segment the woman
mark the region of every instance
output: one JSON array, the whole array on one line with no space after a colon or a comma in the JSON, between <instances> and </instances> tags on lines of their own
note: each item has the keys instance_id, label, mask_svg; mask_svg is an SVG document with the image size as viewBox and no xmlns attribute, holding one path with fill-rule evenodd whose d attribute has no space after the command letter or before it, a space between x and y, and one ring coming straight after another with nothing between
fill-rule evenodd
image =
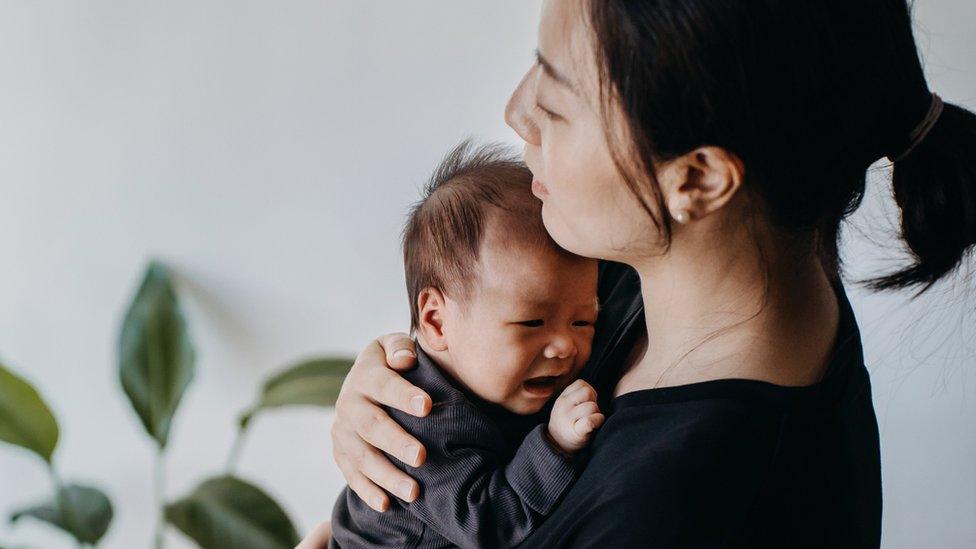
<instances>
[{"instance_id":1,"label":"woman","mask_svg":"<svg viewBox=\"0 0 976 549\"><path fill-rule=\"evenodd\" d=\"M873 289L927 287L954 270L976 239L976 116L958 106L945 104L928 90L916 50L906 0L726 2L722 1L548 0L540 23L538 58L512 96L505 118L525 142L524 158L533 173L547 231L566 250L601 260L601 311L592 357L583 374L599 390L602 408L612 411L597 437L583 475L545 523L524 544L531 547L730 546L876 547L880 542L881 493L878 433L857 325L843 289L837 246L840 222L861 203L867 166L885 155L894 162L894 195L903 212L902 233L915 258L908 268L867 282ZM413 354L406 334L389 334L364 349L343 387L332 432L336 461L354 492L380 511L389 503L384 489L410 502L420 487L381 453L380 449L415 467L423 463L424 449L388 418L380 404L424 416L430 399L394 372L411 367ZM315 548L328 533L325 525L304 542Z\"/></svg>"}]
</instances>

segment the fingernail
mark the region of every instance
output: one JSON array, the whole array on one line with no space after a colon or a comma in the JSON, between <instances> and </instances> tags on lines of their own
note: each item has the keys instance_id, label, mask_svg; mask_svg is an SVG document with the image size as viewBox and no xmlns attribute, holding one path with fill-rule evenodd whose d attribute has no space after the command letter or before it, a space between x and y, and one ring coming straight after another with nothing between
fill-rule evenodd
<instances>
[{"instance_id":1,"label":"fingernail","mask_svg":"<svg viewBox=\"0 0 976 549\"><path fill-rule=\"evenodd\" d=\"M393 353L393 358L399 358L406 357L415 358L415 354L407 349L399 349Z\"/></svg>"},{"instance_id":2,"label":"fingernail","mask_svg":"<svg viewBox=\"0 0 976 549\"><path fill-rule=\"evenodd\" d=\"M420 447L415 445L407 446L406 453L407 461L411 464L415 464L418 462L420 454Z\"/></svg>"},{"instance_id":3,"label":"fingernail","mask_svg":"<svg viewBox=\"0 0 976 549\"><path fill-rule=\"evenodd\" d=\"M417 395L411 398L411 404L414 410L418 413L423 413L424 411L425 400L423 396Z\"/></svg>"},{"instance_id":4,"label":"fingernail","mask_svg":"<svg viewBox=\"0 0 976 549\"><path fill-rule=\"evenodd\" d=\"M375 496L370 500L372 501L372 505L375 510L382 512L383 508L383 499L379 496Z\"/></svg>"},{"instance_id":5,"label":"fingernail","mask_svg":"<svg viewBox=\"0 0 976 549\"><path fill-rule=\"evenodd\" d=\"M410 499L412 491L412 484L406 481L402 481L399 485L399 491L401 499L408 500Z\"/></svg>"}]
</instances>

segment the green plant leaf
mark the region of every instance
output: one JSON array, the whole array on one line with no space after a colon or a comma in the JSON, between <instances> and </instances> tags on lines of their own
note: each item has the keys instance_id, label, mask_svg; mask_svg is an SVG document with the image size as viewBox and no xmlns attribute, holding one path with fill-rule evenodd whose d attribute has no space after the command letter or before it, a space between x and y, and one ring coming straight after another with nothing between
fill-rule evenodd
<instances>
[{"instance_id":1,"label":"green plant leaf","mask_svg":"<svg viewBox=\"0 0 976 549\"><path fill-rule=\"evenodd\" d=\"M261 410L276 407L295 405L334 406L343 381L354 363L354 359L341 357L333 358L317 358L306 360L285 369L266 380L263 386L259 402L240 417L240 426L245 428L253 416Z\"/></svg>"},{"instance_id":2,"label":"green plant leaf","mask_svg":"<svg viewBox=\"0 0 976 549\"><path fill-rule=\"evenodd\" d=\"M157 442L160 448L165 448L173 416L187 387L193 379L195 354L179 304L166 269L159 263L154 262L149 265L142 283L125 317L120 334L119 373L124 390L147 431Z\"/></svg>"},{"instance_id":3,"label":"green plant leaf","mask_svg":"<svg viewBox=\"0 0 976 549\"><path fill-rule=\"evenodd\" d=\"M96 544L107 531L113 517L113 509L110 501L104 493L93 487L77 485L67 485L58 492L58 502L47 502L15 512L11 515L11 523L28 516L51 524L68 533L81 543Z\"/></svg>"},{"instance_id":4,"label":"green plant leaf","mask_svg":"<svg viewBox=\"0 0 976 549\"><path fill-rule=\"evenodd\" d=\"M0 440L22 447L34 452L50 463L59 438L59 430L57 422L49 408L34 388L27 381L8 370L0 363Z\"/></svg>"},{"instance_id":5,"label":"green plant leaf","mask_svg":"<svg viewBox=\"0 0 976 549\"><path fill-rule=\"evenodd\" d=\"M250 549L292 549L299 541L298 534L288 516L274 500L257 487L235 477L221 476L205 481L186 497L167 506L165 512L167 521L199 544L204 549L226 549L246 547Z\"/></svg>"}]
</instances>

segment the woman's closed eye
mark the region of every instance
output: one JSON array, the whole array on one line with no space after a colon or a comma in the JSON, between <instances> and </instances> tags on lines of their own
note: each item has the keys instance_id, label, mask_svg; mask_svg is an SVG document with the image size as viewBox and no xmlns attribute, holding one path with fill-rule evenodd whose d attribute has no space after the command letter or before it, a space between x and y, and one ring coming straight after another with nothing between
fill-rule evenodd
<instances>
[{"instance_id":1,"label":"woman's closed eye","mask_svg":"<svg viewBox=\"0 0 976 549\"><path fill-rule=\"evenodd\" d=\"M575 326L580 327L592 326L594 323L588 320L578 320L573 322L574 327Z\"/></svg>"},{"instance_id":2,"label":"woman's closed eye","mask_svg":"<svg viewBox=\"0 0 976 549\"><path fill-rule=\"evenodd\" d=\"M550 120L554 121L561 120L563 117L538 103L536 103L535 108L539 111Z\"/></svg>"}]
</instances>

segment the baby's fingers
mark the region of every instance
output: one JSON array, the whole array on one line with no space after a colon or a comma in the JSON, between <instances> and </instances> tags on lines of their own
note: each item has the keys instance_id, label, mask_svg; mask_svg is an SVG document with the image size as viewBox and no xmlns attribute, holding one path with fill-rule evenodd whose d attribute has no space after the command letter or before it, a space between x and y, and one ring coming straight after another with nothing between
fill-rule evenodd
<instances>
[{"instance_id":1,"label":"baby's fingers","mask_svg":"<svg viewBox=\"0 0 976 549\"><path fill-rule=\"evenodd\" d=\"M594 388L588 383L579 379L565 389L559 398L566 403L573 406L588 401L595 401L597 398L597 394Z\"/></svg>"},{"instance_id":2,"label":"baby's fingers","mask_svg":"<svg viewBox=\"0 0 976 549\"><path fill-rule=\"evenodd\" d=\"M565 397L576 390L580 388L588 385L587 382L582 379L577 379L566 387L562 391L559 398Z\"/></svg>"},{"instance_id":3,"label":"baby's fingers","mask_svg":"<svg viewBox=\"0 0 976 549\"><path fill-rule=\"evenodd\" d=\"M574 421L601 412L596 402L592 401L585 401L575 406L570 410L569 415L570 419Z\"/></svg>"},{"instance_id":4,"label":"baby's fingers","mask_svg":"<svg viewBox=\"0 0 976 549\"><path fill-rule=\"evenodd\" d=\"M605 420L604 414L599 412L576 419L573 425L574 432L581 437L585 437L601 426Z\"/></svg>"}]
</instances>

